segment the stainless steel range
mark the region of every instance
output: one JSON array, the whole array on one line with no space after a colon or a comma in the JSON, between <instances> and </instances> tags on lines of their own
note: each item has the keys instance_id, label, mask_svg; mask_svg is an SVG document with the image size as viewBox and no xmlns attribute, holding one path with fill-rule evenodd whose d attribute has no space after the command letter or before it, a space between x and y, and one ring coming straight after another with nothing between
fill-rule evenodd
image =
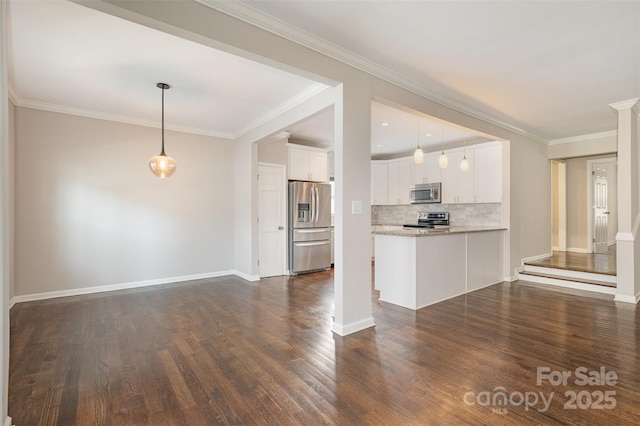
<instances>
[{"instance_id":1,"label":"stainless steel range","mask_svg":"<svg viewBox=\"0 0 640 426\"><path fill-rule=\"evenodd\" d=\"M449 228L449 212L419 212L417 216L417 223L405 224L404 223L403 227L408 228L424 228L441 229L445 229Z\"/></svg>"}]
</instances>

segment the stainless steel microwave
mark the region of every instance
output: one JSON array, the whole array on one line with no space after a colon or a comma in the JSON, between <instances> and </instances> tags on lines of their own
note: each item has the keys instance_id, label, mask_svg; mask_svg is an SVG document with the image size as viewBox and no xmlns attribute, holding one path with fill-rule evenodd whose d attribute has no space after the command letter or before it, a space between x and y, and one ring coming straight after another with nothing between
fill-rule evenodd
<instances>
[{"instance_id":1,"label":"stainless steel microwave","mask_svg":"<svg viewBox=\"0 0 640 426\"><path fill-rule=\"evenodd\" d=\"M441 203L441 183L439 182L437 183L432 183L412 185L410 188L410 200L411 204L437 203Z\"/></svg>"}]
</instances>

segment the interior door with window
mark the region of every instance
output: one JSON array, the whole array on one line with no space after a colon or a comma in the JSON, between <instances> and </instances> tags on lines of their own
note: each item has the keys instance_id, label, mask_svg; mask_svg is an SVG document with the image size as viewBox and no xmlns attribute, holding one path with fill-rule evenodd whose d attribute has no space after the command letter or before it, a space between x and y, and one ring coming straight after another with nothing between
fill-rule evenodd
<instances>
[{"instance_id":1,"label":"interior door with window","mask_svg":"<svg viewBox=\"0 0 640 426\"><path fill-rule=\"evenodd\" d=\"M593 207L594 226L593 235L593 249L594 253L606 254L608 250L608 222L609 214L607 201L608 197L607 169L594 163L592 173Z\"/></svg>"}]
</instances>

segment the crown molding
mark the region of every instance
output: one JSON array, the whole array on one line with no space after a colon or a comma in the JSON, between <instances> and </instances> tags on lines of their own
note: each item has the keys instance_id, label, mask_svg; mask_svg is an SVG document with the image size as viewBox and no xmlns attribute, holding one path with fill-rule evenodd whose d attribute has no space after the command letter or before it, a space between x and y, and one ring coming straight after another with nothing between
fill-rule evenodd
<instances>
[{"instance_id":1,"label":"crown molding","mask_svg":"<svg viewBox=\"0 0 640 426\"><path fill-rule=\"evenodd\" d=\"M639 102L640 98L634 98L627 100L618 102L610 104L609 105L611 108L618 111L626 109L633 109L636 114L640 113L639 112L639 107L640 109Z\"/></svg>"},{"instance_id":2,"label":"crown molding","mask_svg":"<svg viewBox=\"0 0 640 426\"><path fill-rule=\"evenodd\" d=\"M547 139L502 121L476 110L444 98L431 91L424 86L376 63L287 23L264 13L252 7L235 1L195 0L196 2L288 40L308 48L378 78L393 84L443 106L469 116L486 122L521 135L546 145L550 142Z\"/></svg>"},{"instance_id":3,"label":"crown molding","mask_svg":"<svg viewBox=\"0 0 640 426\"><path fill-rule=\"evenodd\" d=\"M612 130L608 131L590 134L572 137L557 139L550 140L549 143L550 146L554 145L558 145L568 143L572 143L603 138L610 137L617 137L617 130Z\"/></svg>"},{"instance_id":4,"label":"crown molding","mask_svg":"<svg viewBox=\"0 0 640 426\"><path fill-rule=\"evenodd\" d=\"M13 104L17 106L25 101L23 99L17 90L11 82L9 82L7 86L8 86L8 93L9 99Z\"/></svg>"},{"instance_id":5,"label":"crown molding","mask_svg":"<svg viewBox=\"0 0 640 426\"><path fill-rule=\"evenodd\" d=\"M275 118L279 115L293 108L325 90L330 86L316 82L270 111L255 119L233 133L219 132L206 129L165 123L165 129L180 132L234 140ZM18 107L35 109L84 117L157 128L161 128L161 123L153 120L147 120L125 115L109 113L87 109L24 99L13 85L9 83L9 99Z\"/></svg>"},{"instance_id":6,"label":"crown molding","mask_svg":"<svg viewBox=\"0 0 640 426\"><path fill-rule=\"evenodd\" d=\"M23 100L15 105L19 107L35 109L84 117L103 120L156 128L161 128L161 123L156 121L143 119L119 114L114 114L87 109L29 100ZM228 139L233 139L233 135L226 133L213 131L206 129L175 125L165 123L165 129L180 132L214 137Z\"/></svg>"},{"instance_id":7,"label":"crown molding","mask_svg":"<svg viewBox=\"0 0 640 426\"><path fill-rule=\"evenodd\" d=\"M233 139L237 139L264 124L310 99L320 93L329 88L327 85L316 82L287 100L275 108L252 121L248 123L233 134Z\"/></svg>"}]
</instances>

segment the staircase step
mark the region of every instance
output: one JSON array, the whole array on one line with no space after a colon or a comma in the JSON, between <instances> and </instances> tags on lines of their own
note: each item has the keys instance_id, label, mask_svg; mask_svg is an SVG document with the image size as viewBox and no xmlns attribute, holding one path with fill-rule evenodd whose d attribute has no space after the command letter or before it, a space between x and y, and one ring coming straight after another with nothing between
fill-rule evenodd
<instances>
[{"instance_id":1,"label":"staircase step","mask_svg":"<svg viewBox=\"0 0 640 426\"><path fill-rule=\"evenodd\" d=\"M518 279L529 282L568 288L594 292L612 295L614 295L616 291L616 285L611 283L600 281L586 281L578 280L562 276L523 271L518 274Z\"/></svg>"},{"instance_id":2,"label":"staircase step","mask_svg":"<svg viewBox=\"0 0 640 426\"><path fill-rule=\"evenodd\" d=\"M587 284L598 285L607 287L616 288L616 284L609 282L596 280L578 279L560 275L548 274L525 271L519 274L523 275L541 277L545 278L558 279L568 281L583 283Z\"/></svg>"},{"instance_id":3,"label":"staircase step","mask_svg":"<svg viewBox=\"0 0 640 426\"><path fill-rule=\"evenodd\" d=\"M570 270L548 267L530 265L524 264L524 273L535 274L547 277L585 283L614 287L615 289L617 282L617 277L618 276Z\"/></svg>"}]
</instances>

